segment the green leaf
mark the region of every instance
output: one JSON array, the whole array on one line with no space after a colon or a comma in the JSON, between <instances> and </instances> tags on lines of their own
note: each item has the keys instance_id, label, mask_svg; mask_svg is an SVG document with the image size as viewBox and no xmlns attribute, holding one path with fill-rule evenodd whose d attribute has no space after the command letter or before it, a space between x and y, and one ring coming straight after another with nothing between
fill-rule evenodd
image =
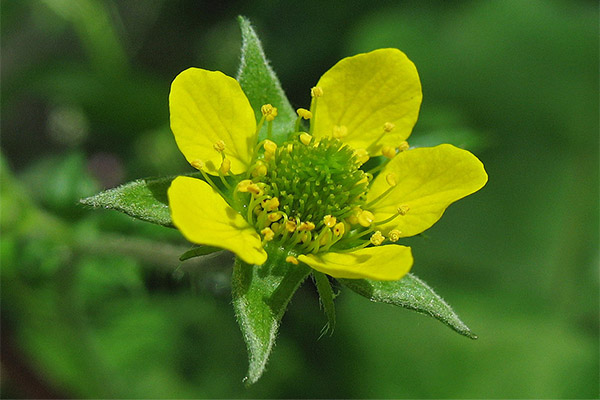
<instances>
[{"instance_id":1,"label":"green leaf","mask_svg":"<svg viewBox=\"0 0 600 400\"><path fill-rule=\"evenodd\" d=\"M339 279L339 281L357 293L375 302L379 302L391 304L399 306L432 316L445 324L460 334L475 340L477 337L460 319L450 306L424 282L412 274L408 274L399 281L382 281Z\"/></svg>"},{"instance_id":2,"label":"green leaf","mask_svg":"<svg viewBox=\"0 0 600 400\"><path fill-rule=\"evenodd\" d=\"M102 208L120 211L133 217L149 222L169 227L173 227L168 204L167 191L171 183L175 176L150 179L142 179L127 183L118 187L104 191L96 195L80 200L82 204L96 208ZM200 173L195 173L188 176L199 177Z\"/></svg>"},{"instance_id":3,"label":"green leaf","mask_svg":"<svg viewBox=\"0 0 600 400\"><path fill-rule=\"evenodd\" d=\"M248 98L258 121L262 117L261 106L265 104L270 104L278 108L278 115L273 122L273 133L272 140L279 144L286 140L289 133L293 131L295 121L297 116L282 88L279 80L267 60L260 41L249 20L241 16L238 19L242 35L241 61L237 75L237 79ZM266 139L267 125L265 122L259 136L259 140Z\"/></svg>"},{"instance_id":4,"label":"green leaf","mask_svg":"<svg viewBox=\"0 0 600 400\"><path fill-rule=\"evenodd\" d=\"M255 383L260 377L264 370L275 340L280 321L292 296L310 272L310 268L304 265L294 265L286 262L280 257L274 257L270 256L266 263L260 266L246 264L237 257L234 265L232 281L232 296L235 313L246 343L249 355L249 370L245 381L249 384Z\"/></svg>"},{"instance_id":5,"label":"green leaf","mask_svg":"<svg viewBox=\"0 0 600 400\"><path fill-rule=\"evenodd\" d=\"M185 261L192 258L205 255L224 250L221 248L210 246L198 246L200 247L195 247L187 251L179 257L179 261Z\"/></svg>"},{"instance_id":6,"label":"green leaf","mask_svg":"<svg viewBox=\"0 0 600 400\"><path fill-rule=\"evenodd\" d=\"M327 324L322 331L322 335L328 332L332 333L335 328L336 317L335 315L334 294L330 283L328 277L324 274L313 269L313 275L318 292L320 297L320 301L328 320Z\"/></svg>"}]
</instances>

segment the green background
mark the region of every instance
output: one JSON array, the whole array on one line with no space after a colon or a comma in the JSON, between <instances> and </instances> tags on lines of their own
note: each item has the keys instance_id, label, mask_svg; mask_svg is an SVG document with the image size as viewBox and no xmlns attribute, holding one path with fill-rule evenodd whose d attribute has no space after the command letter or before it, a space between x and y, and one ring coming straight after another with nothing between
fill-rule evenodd
<instances>
[{"instance_id":1,"label":"green background","mask_svg":"<svg viewBox=\"0 0 600 400\"><path fill-rule=\"evenodd\" d=\"M599 396L598 149L598 2L545 0L325 2L314 0L299 2L225 2L179 1L7 0L1 2L2 88L1 241L2 397L176 397L199 398L231 397L506 398L591 398ZM490 179L485 189L450 207L443 218L422 237L409 239L416 260L412 271L436 289L480 337L475 341L463 338L433 319L390 306L372 303L345 289L336 300L338 324L333 335L317 338L326 321L311 281L305 283L291 302L264 377L249 389L242 382L247 366L246 350L232 311L228 282L230 270L218 264L202 270L177 263L178 255L189 248L177 231L137 221L113 211L91 211L77 205L78 199L136 178L191 172L169 133L167 101L170 83L176 74L190 66L221 70L235 76L241 41L236 15L250 17L294 107L308 107L310 88L339 58L382 47L399 47L415 62L422 80L424 101L411 144L449 142L470 149L485 163Z\"/></svg>"}]
</instances>

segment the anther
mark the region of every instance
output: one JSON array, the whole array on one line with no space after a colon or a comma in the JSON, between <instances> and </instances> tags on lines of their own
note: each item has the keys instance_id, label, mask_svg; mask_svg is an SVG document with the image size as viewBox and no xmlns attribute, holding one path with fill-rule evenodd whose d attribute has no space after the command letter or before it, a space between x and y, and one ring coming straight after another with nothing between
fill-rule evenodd
<instances>
[{"instance_id":1,"label":"anther","mask_svg":"<svg viewBox=\"0 0 600 400\"><path fill-rule=\"evenodd\" d=\"M264 238L264 241L269 241L273 240L274 236L274 232L271 228L267 227L261 230L261 232Z\"/></svg>"},{"instance_id":2,"label":"anther","mask_svg":"<svg viewBox=\"0 0 600 400\"><path fill-rule=\"evenodd\" d=\"M278 115L278 111L276 107L274 107L270 104L266 104L261 107L261 111L267 122L273 121L276 116Z\"/></svg>"},{"instance_id":3,"label":"anther","mask_svg":"<svg viewBox=\"0 0 600 400\"><path fill-rule=\"evenodd\" d=\"M394 173L388 173L385 177L387 183L392 187L396 186L397 184L396 178L396 174Z\"/></svg>"},{"instance_id":4,"label":"anther","mask_svg":"<svg viewBox=\"0 0 600 400\"><path fill-rule=\"evenodd\" d=\"M264 192L256 183L250 183L246 188L246 192L249 192L253 194L257 197L263 196Z\"/></svg>"},{"instance_id":5,"label":"anther","mask_svg":"<svg viewBox=\"0 0 600 400\"><path fill-rule=\"evenodd\" d=\"M213 144L213 147L217 152L222 153L225 149L225 143L223 140L219 140Z\"/></svg>"},{"instance_id":6,"label":"anther","mask_svg":"<svg viewBox=\"0 0 600 400\"><path fill-rule=\"evenodd\" d=\"M267 217L269 221L273 222L277 221L281 219L283 215L282 216L281 212L276 212L272 213L269 213Z\"/></svg>"},{"instance_id":7,"label":"anther","mask_svg":"<svg viewBox=\"0 0 600 400\"><path fill-rule=\"evenodd\" d=\"M341 139L347 136L348 130L346 126L337 126L337 125L333 127L333 137L337 139Z\"/></svg>"},{"instance_id":8,"label":"anther","mask_svg":"<svg viewBox=\"0 0 600 400\"><path fill-rule=\"evenodd\" d=\"M269 212L275 210L279 207L280 203L278 198L277 197L273 197L273 198L263 201L262 205L265 210Z\"/></svg>"},{"instance_id":9,"label":"anther","mask_svg":"<svg viewBox=\"0 0 600 400\"><path fill-rule=\"evenodd\" d=\"M405 216L407 213L410 209L410 207L406 205L400 205L397 210L399 215Z\"/></svg>"},{"instance_id":10,"label":"anther","mask_svg":"<svg viewBox=\"0 0 600 400\"><path fill-rule=\"evenodd\" d=\"M389 159L391 159L395 157L397 153L396 152L396 148L393 147L388 145L384 145L382 148L382 155Z\"/></svg>"},{"instance_id":11,"label":"anther","mask_svg":"<svg viewBox=\"0 0 600 400\"><path fill-rule=\"evenodd\" d=\"M311 231L315 228L315 224L311 222L301 222L301 223L298 228L298 231Z\"/></svg>"},{"instance_id":12,"label":"anther","mask_svg":"<svg viewBox=\"0 0 600 400\"><path fill-rule=\"evenodd\" d=\"M326 215L323 219L324 225L330 228L334 227L336 225L337 221L336 217L330 215Z\"/></svg>"},{"instance_id":13,"label":"anther","mask_svg":"<svg viewBox=\"0 0 600 400\"><path fill-rule=\"evenodd\" d=\"M303 132L305 133L301 133L299 137L300 141L305 145L309 145L312 139L312 137L310 134Z\"/></svg>"},{"instance_id":14,"label":"anther","mask_svg":"<svg viewBox=\"0 0 600 400\"><path fill-rule=\"evenodd\" d=\"M303 108L298 108L297 111L298 116L306 120L312 118L312 114L310 111Z\"/></svg>"},{"instance_id":15,"label":"anther","mask_svg":"<svg viewBox=\"0 0 600 400\"><path fill-rule=\"evenodd\" d=\"M356 156L358 161L361 165L365 163L370 159L369 154L366 149L356 149L354 152L355 156Z\"/></svg>"},{"instance_id":16,"label":"anther","mask_svg":"<svg viewBox=\"0 0 600 400\"><path fill-rule=\"evenodd\" d=\"M270 140L265 140L263 147L266 153L275 153L277 149L277 144Z\"/></svg>"},{"instance_id":17,"label":"anther","mask_svg":"<svg viewBox=\"0 0 600 400\"><path fill-rule=\"evenodd\" d=\"M205 168L205 163L201 160L197 159L190 162L191 165L198 170L201 170Z\"/></svg>"},{"instance_id":18,"label":"anther","mask_svg":"<svg viewBox=\"0 0 600 400\"><path fill-rule=\"evenodd\" d=\"M236 189L239 192L245 193L249 192L248 187L254 183L250 180L246 179L241 181L237 184Z\"/></svg>"},{"instance_id":19,"label":"anther","mask_svg":"<svg viewBox=\"0 0 600 400\"><path fill-rule=\"evenodd\" d=\"M258 161L255 165L254 169L252 171L252 176L255 177L263 177L267 175L267 167L265 163L261 161Z\"/></svg>"},{"instance_id":20,"label":"anther","mask_svg":"<svg viewBox=\"0 0 600 400\"><path fill-rule=\"evenodd\" d=\"M334 235L338 237L343 235L345 231L345 226L343 222L339 222L334 226L333 231Z\"/></svg>"},{"instance_id":21,"label":"anther","mask_svg":"<svg viewBox=\"0 0 600 400\"><path fill-rule=\"evenodd\" d=\"M286 257L285 261L292 264L297 265L299 264L299 262L297 258L293 256L290 255Z\"/></svg>"},{"instance_id":22,"label":"anther","mask_svg":"<svg viewBox=\"0 0 600 400\"><path fill-rule=\"evenodd\" d=\"M311 89L311 96L314 97L321 97L323 94L323 90L321 87L317 86L316 86L312 88Z\"/></svg>"},{"instance_id":23,"label":"anther","mask_svg":"<svg viewBox=\"0 0 600 400\"><path fill-rule=\"evenodd\" d=\"M370 238L370 242L374 245L377 246L382 244L385 239L385 238L380 231L376 231Z\"/></svg>"},{"instance_id":24,"label":"anther","mask_svg":"<svg viewBox=\"0 0 600 400\"><path fill-rule=\"evenodd\" d=\"M396 229L392 229L388 234L389 238L391 242L395 242L399 240L401 236L401 231L400 231Z\"/></svg>"},{"instance_id":25,"label":"anther","mask_svg":"<svg viewBox=\"0 0 600 400\"><path fill-rule=\"evenodd\" d=\"M366 227L370 227L374 220L374 215L369 211L363 210L357 217L357 221L361 226Z\"/></svg>"},{"instance_id":26,"label":"anther","mask_svg":"<svg viewBox=\"0 0 600 400\"><path fill-rule=\"evenodd\" d=\"M409 145L407 141L402 141L398 147L399 151L402 152L408 150L410 146Z\"/></svg>"},{"instance_id":27,"label":"anther","mask_svg":"<svg viewBox=\"0 0 600 400\"><path fill-rule=\"evenodd\" d=\"M225 175L229 173L231 167L231 163L230 159L226 158L224 158L221 164L220 171L223 175Z\"/></svg>"},{"instance_id":28,"label":"anther","mask_svg":"<svg viewBox=\"0 0 600 400\"><path fill-rule=\"evenodd\" d=\"M390 122L386 122L383 127L384 131L387 133L391 132L395 127L395 124L394 124Z\"/></svg>"},{"instance_id":29,"label":"anther","mask_svg":"<svg viewBox=\"0 0 600 400\"><path fill-rule=\"evenodd\" d=\"M291 233L295 231L296 229L296 222L293 220L288 220L287 222L286 220L285 226L286 230Z\"/></svg>"}]
</instances>

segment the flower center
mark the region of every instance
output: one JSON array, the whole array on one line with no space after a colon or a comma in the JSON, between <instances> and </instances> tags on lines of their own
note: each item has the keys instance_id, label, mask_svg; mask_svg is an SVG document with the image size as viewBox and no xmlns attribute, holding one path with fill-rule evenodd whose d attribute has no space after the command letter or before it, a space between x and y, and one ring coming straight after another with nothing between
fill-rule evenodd
<instances>
[{"instance_id":1,"label":"flower center","mask_svg":"<svg viewBox=\"0 0 600 400\"><path fill-rule=\"evenodd\" d=\"M365 173L361 170L352 150L337 139L324 139L317 143L308 138L307 144L296 140L287 142L278 148L274 156L267 164L267 174L260 180L265 183L264 193L274 198L278 198L280 211L284 212L288 218L297 221L314 223L317 228L322 227L324 217L328 215L341 221L349 216L353 208L363 206L365 199L365 193L368 183Z\"/></svg>"}]
</instances>

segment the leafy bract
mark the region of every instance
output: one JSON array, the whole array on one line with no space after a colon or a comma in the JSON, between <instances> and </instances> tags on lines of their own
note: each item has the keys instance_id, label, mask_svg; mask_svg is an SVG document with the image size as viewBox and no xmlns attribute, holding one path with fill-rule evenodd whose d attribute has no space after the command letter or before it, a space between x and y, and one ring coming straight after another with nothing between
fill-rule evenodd
<instances>
[{"instance_id":1,"label":"leafy bract","mask_svg":"<svg viewBox=\"0 0 600 400\"><path fill-rule=\"evenodd\" d=\"M414 275L409 273L405 277L398 281L383 281L340 279L338 280L352 290L361 295L375 302L379 302L391 304L399 306L432 316L445 324L458 333L475 340L477 337L460 319L450 306L425 283Z\"/></svg>"},{"instance_id":2,"label":"leafy bract","mask_svg":"<svg viewBox=\"0 0 600 400\"><path fill-rule=\"evenodd\" d=\"M282 317L292 296L310 272L310 268L304 265L294 265L286 262L280 257L270 257L263 266L250 265L237 258L234 267L231 285L232 289L233 306L249 352L249 368L246 380L248 384L254 383L259 379L263 372L275 341L278 328Z\"/></svg>"},{"instance_id":3,"label":"leafy bract","mask_svg":"<svg viewBox=\"0 0 600 400\"><path fill-rule=\"evenodd\" d=\"M168 205L167 190L175 176L168 177L141 179L127 183L116 188L110 189L93 196L79 200L82 204L96 208L102 208L120 211L133 217L149 222L169 227L173 227L173 225ZM199 178L199 173L189 175Z\"/></svg>"},{"instance_id":4,"label":"leafy bract","mask_svg":"<svg viewBox=\"0 0 600 400\"><path fill-rule=\"evenodd\" d=\"M267 60L260 41L249 20L241 16L238 19L242 35L242 42L240 66L237 74L237 78L253 109L258 120L262 117L261 106L269 103L278 109L278 114L273 123L272 140L279 144L286 140L289 133L293 131L294 123L297 117L275 73ZM259 140L265 139L267 130L265 124L259 134Z\"/></svg>"}]
</instances>

